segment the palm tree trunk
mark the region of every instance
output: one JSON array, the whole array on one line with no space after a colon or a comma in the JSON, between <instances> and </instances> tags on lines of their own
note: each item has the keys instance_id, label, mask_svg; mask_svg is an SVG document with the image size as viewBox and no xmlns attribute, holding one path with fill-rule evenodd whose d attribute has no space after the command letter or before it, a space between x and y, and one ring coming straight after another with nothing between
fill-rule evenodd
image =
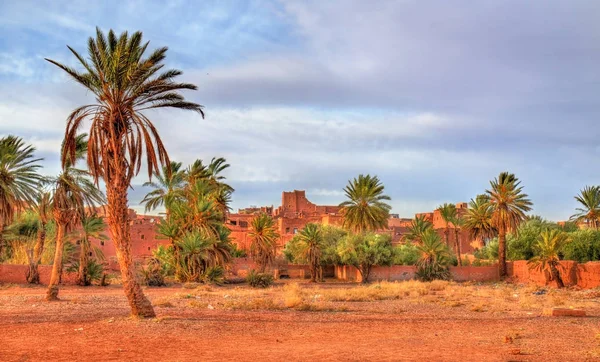
<instances>
[{"instance_id":1,"label":"palm tree trunk","mask_svg":"<svg viewBox=\"0 0 600 362\"><path fill-rule=\"evenodd\" d=\"M458 262L458 266L462 266L461 254L459 236L459 229L455 228L455 244Z\"/></svg>"},{"instance_id":2,"label":"palm tree trunk","mask_svg":"<svg viewBox=\"0 0 600 362\"><path fill-rule=\"evenodd\" d=\"M45 240L46 233L45 228L45 223L42 223L38 231L36 243L34 247L32 261L31 259L27 276L27 282L31 284L38 284L40 283L38 267L43 252Z\"/></svg>"},{"instance_id":3,"label":"palm tree trunk","mask_svg":"<svg viewBox=\"0 0 600 362\"><path fill-rule=\"evenodd\" d=\"M499 231L498 238L498 249L499 269L499 273L501 279L507 276L506 255L506 232L502 226Z\"/></svg>"},{"instance_id":4,"label":"palm tree trunk","mask_svg":"<svg viewBox=\"0 0 600 362\"><path fill-rule=\"evenodd\" d=\"M65 225L62 223L58 223L58 227L56 236L55 257L54 255L53 267L50 282L47 291L46 300L51 301L58 300L58 295L59 289L58 285L60 282L60 275L62 271L62 264L64 244Z\"/></svg>"},{"instance_id":5,"label":"palm tree trunk","mask_svg":"<svg viewBox=\"0 0 600 362\"><path fill-rule=\"evenodd\" d=\"M449 229L446 225L446 227L444 231L445 237L445 241L447 246L450 247L449 240Z\"/></svg>"},{"instance_id":6,"label":"palm tree trunk","mask_svg":"<svg viewBox=\"0 0 600 362\"><path fill-rule=\"evenodd\" d=\"M87 279L87 275L88 253L87 242L84 242L84 240L81 240L80 245L80 255L77 284L81 286L86 286L91 285Z\"/></svg>"},{"instance_id":7,"label":"palm tree trunk","mask_svg":"<svg viewBox=\"0 0 600 362\"><path fill-rule=\"evenodd\" d=\"M132 315L138 317L155 317L155 313L151 303L144 294L142 289L137 279L131 251L130 228L128 217L127 196L127 185L125 180L115 180L116 185L107 182L106 188L107 192L108 210L108 222L120 267L124 291L130 305Z\"/></svg>"}]
</instances>

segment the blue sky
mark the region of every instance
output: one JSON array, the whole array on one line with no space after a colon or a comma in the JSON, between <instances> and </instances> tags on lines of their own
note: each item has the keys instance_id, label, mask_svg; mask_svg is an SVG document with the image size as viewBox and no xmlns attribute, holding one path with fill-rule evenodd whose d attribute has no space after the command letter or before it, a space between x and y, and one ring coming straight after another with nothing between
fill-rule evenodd
<instances>
[{"instance_id":1,"label":"blue sky","mask_svg":"<svg viewBox=\"0 0 600 362\"><path fill-rule=\"evenodd\" d=\"M35 145L45 158L45 173L58 173L58 150L68 111L92 98L42 58L46 57L75 66L66 44L85 53L87 39L97 26L119 32L141 30L152 47L169 46L166 65L183 70L182 80L197 84L200 89L185 96L206 106L207 119L175 110L151 113L172 158L185 163L222 155L233 165L226 175L235 189L233 208L266 204L279 205L281 190L306 189L308 198L318 203L337 204L343 200L342 189L348 180L362 172L380 175L392 200L393 211L405 216L432 209L444 202L467 201L489 186L489 180L505 169L517 174L534 203L534 212L552 220L568 219L576 206L573 196L585 185L600 184L599 150L600 90L600 3L596 1L329 1L8 1L0 3L0 135L16 133ZM144 192L140 175L131 194L131 204L136 207Z\"/></svg>"}]
</instances>

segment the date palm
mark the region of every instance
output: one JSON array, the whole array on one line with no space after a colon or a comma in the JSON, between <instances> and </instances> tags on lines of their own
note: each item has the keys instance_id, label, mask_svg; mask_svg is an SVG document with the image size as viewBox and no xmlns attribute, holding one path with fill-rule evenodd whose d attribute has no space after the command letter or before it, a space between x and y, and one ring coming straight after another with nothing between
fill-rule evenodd
<instances>
[{"instance_id":1,"label":"date palm","mask_svg":"<svg viewBox=\"0 0 600 362\"><path fill-rule=\"evenodd\" d=\"M486 194L489 198L489 203L492 210L492 225L498 232L498 240L499 246L498 250L499 264L499 273L501 277L507 276L506 261L506 234L511 231L516 230L519 224L526 219L525 213L531 210L532 203L529 199L527 194L523 193L523 189L518 179L514 174L506 172L501 172L499 176L490 182L491 189L486 190Z\"/></svg>"},{"instance_id":2,"label":"date palm","mask_svg":"<svg viewBox=\"0 0 600 362\"><path fill-rule=\"evenodd\" d=\"M273 263L276 252L276 245L279 235L274 220L270 215L265 214L261 214L252 219L250 226L250 230L248 234L251 242L250 245L250 254L258 266L261 273L263 273L268 266Z\"/></svg>"},{"instance_id":3,"label":"date palm","mask_svg":"<svg viewBox=\"0 0 600 362\"><path fill-rule=\"evenodd\" d=\"M38 266L41 260L45 245L47 228L48 223L51 216L51 194L48 192L41 192L38 196L30 211L36 215L39 225L37 230L36 241L34 246L30 253L28 251L29 259L29 269L26 276L27 282L33 284L39 284L40 280Z\"/></svg>"},{"instance_id":4,"label":"date palm","mask_svg":"<svg viewBox=\"0 0 600 362\"><path fill-rule=\"evenodd\" d=\"M299 240L299 244L298 246L301 257L308 262L310 268L311 282L316 282L320 267L323 245L323 237L320 225L313 223L308 223L300 232L298 236Z\"/></svg>"},{"instance_id":5,"label":"date palm","mask_svg":"<svg viewBox=\"0 0 600 362\"><path fill-rule=\"evenodd\" d=\"M461 251L460 236L460 232L463 227L465 222L462 216L457 212L455 212L455 216L451 219L451 223L453 224L455 237L455 250L457 258L458 264L458 266L462 266Z\"/></svg>"},{"instance_id":6,"label":"date palm","mask_svg":"<svg viewBox=\"0 0 600 362\"><path fill-rule=\"evenodd\" d=\"M83 286L89 286L93 282L87 278L89 274L87 269L90 261L90 253L95 256L96 259L104 260L104 256L102 252L99 248L94 248L91 242L91 238L102 240L108 239L108 237L103 233L106 227L103 218L94 215L84 214L81 220L81 228L77 231L75 235L79 241L80 249L80 254L78 271L77 284Z\"/></svg>"},{"instance_id":7,"label":"date palm","mask_svg":"<svg viewBox=\"0 0 600 362\"><path fill-rule=\"evenodd\" d=\"M492 206L489 202L489 197L486 195L479 195L474 199L470 200L468 209L463 217L464 221L464 228L469 231L470 236L477 240L485 241L495 237L496 231L492 223L492 218L493 210Z\"/></svg>"},{"instance_id":8,"label":"date palm","mask_svg":"<svg viewBox=\"0 0 600 362\"><path fill-rule=\"evenodd\" d=\"M86 134L75 136L75 148L73 153L63 161L63 171L55 178L51 180L52 193L51 206L53 218L57 226L55 253L51 277L46 296L46 300L53 301L58 299L60 276L62 272L65 234L79 225L85 213L87 207L93 207L104 203L104 196L89 178L90 174L86 171L75 168L76 162L83 158L87 145ZM65 145L63 142L63 154Z\"/></svg>"},{"instance_id":9,"label":"date palm","mask_svg":"<svg viewBox=\"0 0 600 362\"><path fill-rule=\"evenodd\" d=\"M444 223L445 224L444 233L446 245L449 247L450 246L449 237L450 230L449 225L456 216L456 206L453 204L445 203L437 208Z\"/></svg>"},{"instance_id":10,"label":"date palm","mask_svg":"<svg viewBox=\"0 0 600 362\"><path fill-rule=\"evenodd\" d=\"M560 274L561 267L559 254L563 248L569 241L567 234L558 229L554 229L550 230L545 230L541 233L538 241L535 247L538 254L528 261L529 268L540 271L549 271L552 280L556 281L558 288L564 288L564 283Z\"/></svg>"},{"instance_id":11,"label":"date palm","mask_svg":"<svg viewBox=\"0 0 600 362\"><path fill-rule=\"evenodd\" d=\"M34 157L35 148L30 145L26 145L21 138L10 135L0 138L0 253L4 245L2 238L2 232L5 226L12 222L16 212L22 210L27 206L35 202L42 177L37 173L41 166L39 163L43 159Z\"/></svg>"},{"instance_id":12,"label":"date palm","mask_svg":"<svg viewBox=\"0 0 600 362\"><path fill-rule=\"evenodd\" d=\"M570 217L572 221L579 222L586 222L590 228L597 229L600 223L600 186L587 186L581 190L579 195L575 196L575 198L581 205L581 207L576 209L577 213Z\"/></svg>"},{"instance_id":13,"label":"date palm","mask_svg":"<svg viewBox=\"0 0 600 362\"><path fill-rule=\"evenodd\" d=\"M178 162L170 162L170 164L162 168L162 172L155 172L154 175L156 181L149 181L143 184L144 187L151 187L155 189L148 193L141 202L145 207L146 212L157 209L157 207L164 206L166 210L167 220L170 216L170 211L173 203L180 200L184 197L185 174L184 170L181 169L182 163Z\"/></svg>"},{"instance_id":14,"label":"date palm","mask_svg":"<svg viewBox=\"0 0 600 362\"><path fill-rule=\"evenodd\" d=\"M406 239L410 241L415 241L420 243L422 239L424 234L429 230L433 228L432 223L426 219L425 215L417 215L414 220L411 221L411 225L409 227L409 232L406 236Z\"/></svg>"},{"instance_id":15,"label":"date palm","mask_svg":"<svg viewBox=\"0 0 600 362\"><path fill-rule=\"evenodd\" d=\"M141 31L129 35L126 31L117 37L111 29L107 36L97 28L96 38L89 38L87 59L69 47L83 68L83 72L48 59L97 97L94 103L78 107L68 116L65 137L65 151L62 156L63 163L75 150L74 141L78 131L87 120L91 121L87 158L88 167L96 182L102 179L106 185L108 222L120 265L124 290L134 316L154 317L155 313L151 304L144 294L138 281L132 259L128 214L127 193L133 177L138 174L142 166L142 158L145 158L149 177L162 166L169 164L168 154L156 128L143 111L170 107L197 112L204 116L201 105L184 100L180 90L196 90L195 85L174 81L182 73L177 70L162 71L167 48L160 48L145 56L149 42L143 43Z\"/></svg>"},{"instance_id":16,"label":"date palm","mask_svg":"<svg viewBox=\"0 0 600 362\"><path fill-rule=\"evenodd\" d=\"M391 200L391 198L384 194L384 186L380 181L377 176L363 175L362 174L350 181L344 189L345 194L348 199L340 204L344 227L359 233L370 231L375 231L387 228L388 224L389 213L391 206L384 201Z\"/></svg>"}]
</instances>

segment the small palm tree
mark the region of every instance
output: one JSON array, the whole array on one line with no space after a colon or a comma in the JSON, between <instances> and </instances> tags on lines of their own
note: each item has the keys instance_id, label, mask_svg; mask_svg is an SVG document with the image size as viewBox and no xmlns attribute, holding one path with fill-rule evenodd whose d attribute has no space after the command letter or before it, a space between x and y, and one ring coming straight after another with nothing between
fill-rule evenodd
<instances>
[{"instance_id":1,"label":"small palm tree","mask_svg":"<svg viewBox=\"0 0 600 362\"><path fill-rule=\"evenodd\" d=\"M10 135L0 138L0 253L3 247L2 232L5 226L12 222L16 212L24 209L27 205L35 203L38 193L39 185L43 178L37 173L41 166L39 163L43 159L34 157L35 147L25 144L21 138Z\"/></svg>"},{"instance_id":2,"label":"small palm tree","mask_svg":"<svg viewBox=\"0 0 600 362\"><path fill-rule=\"evenodd\" d=\"M421 242L423 236L427 231L432 229L433 227L432 223L426 219L425 215L419 215L414 218L411 222L409 229L409 233L405 236L407 240L412 241Z\"/></svg>"},{"instance_id":3,"label":"small palm tree","mask_svg":"<svg viewBox=\"0 0 600 362\"><path fill-rule=\"evenodd\" d=\"M99 248L94 248L91 243L91 238L102 240L106 240L109 238L103 233L106 227L103 218L93 215L84 214L81 220L81 227L75 235L79 241L80 249L80 255L78 273L77 284L83 286L88 286L92 283L88 278L89 273L87 269L90 259L90 252L96 259L103 260L104 256L102 252Z\"/></svg>"},{"instance_id":4,"label":"small palm tree","mask_svg":"<svg viewBox=\"0 0 600 362\"><path fill-rule=\"evenodd\" d=\"M320 276L319 270L321 262L323 237L321 231L320 225L313 223L309 223L299 232L299 252L303 259L307 261L310 268L311 282L316 282L319 274Z\"/></svg>"},{"instance_id":5,"label":"small palm tree","mask_svg":"<svg viewBox=\"0 0 600 362\"><path fill-rule=\"evenodd\" d=\"M452 223L454 227L455 239L455 251L457 256L458 266L462 266L461 252L460 237L459 239L460 232L465 222L462 216L457 212L456 212L454 217L451 219L451 223Z\"/></svg>"},{"instance_id":6,"label":"small palm tree","mask_svg":"<svg viewBox=\"0 0 600 362\"><path fill-rule=\"evenodd\" d=\"M600 220L600 186L587 186L581 190L579 195L575 196L575 199L580 203L582 207L576 209L577 213L571 216L571 220L577 222L586 222L589 227L596 229L598 228Z\"/></svg>"},{"instance_id":7,"label":"small palm tree","mask_svg":"<svg viewBox=\"0 0 600 362\"><path fill-rule=\"evenodd\" d=\"M446 245L448 246L450 245L449 238L450 229L449 231L449 225L456 216L456 208L454 204L445 203L437 208L440 213L441 218L444 222L445 226L444 232Z\"/></svg>"},{"instance_id":8,"label":"small palm tree","mask_svg":"<svg viewBox=\"0 0 600 362\"><path fill-rule=\"evenodd\" d=\"M41 192L38 196L36 201L31 210L37 217L39 224L37 233L36 242L31 252L29 260L29 269L26 278L28 283L35 284L39 284L40 280L38 266L41 260L45 245L47 227L51 214L51 194L48 192Z\"/></svg>"},{"instance_id":9,"label":"small palm tree","mask_svg":"<svg viewBox=\"0 0 600 362\"><path fill-rule=\"evenodd\" d=\"M250 255L258 265L260 273L264 273L266 268L273 263L276 252L276 245L279 235L273 218L266 214L261 214L252 219L250 226L250 230L248 234L251 241L250 248Z\"/></svg>"},{"instance_id":10,"label":"small palm tree","mask_svg":"<svg viewBox=\"0 0 600 362\"><path fill-rule=\"evenodd\" d=\"M422 254L417 262L417 275L421 280L428 281L436 279L443 279L445 280L450 278L449 266L450 262L450 253L447 245L442 242L440 236L433 230L428 230L423 236L421 245L417 245L417 250Z\"/></svg>"},{"instance_id":11,"label":"small palm tree","mask_svg":"<svg viewBox=\"0 0 600 362\"><path fill-rule=\"evenodd\" d=\"M65 137L65 151L62 156L63 164L75 151L75 137L86 121L91 120L87 164L97 184L101 177L106 185L108 204L108 222L119 260L124 290L134 316L154 317L155 313L151 304L145 296L137 279L132 257L128 217L127 193L132 179L141 170L143 157L146 161L149 178L161 166L169 164L168 154L153 123L144 112L151 109L172 108L195 111L204 116L201 105L184 100L180 90L196 90L195 85L174 81L182 73L177 70L161 71L167 48L160 48L145 57L148 42L142 43L142 32L135 32L131 36L125 32L118 36L111 30L107 36L97 28L96 37L88 40L88 59L68 47L85 70L79 71L52 60L46 59L63 70L96 97L96 103L78 107L68 116Z\"/></svg>"},{"instance_id":12,"label":"small palm tree","mask_svg":"<svg viewBox=\"0 0 600 362\"><path fill-rule=\"evenodd\" d=\"M544 230L540 235L538 242L535 246L537 250L537 255L532 258L528 261L528 265L532 269L540 271L548 271L551 276L551 280L556 280L558 288L563 288L564 284L559 270L561 267L559 254L563 248L569 241L567 234L558 229L553 229L551 230Z\"/></svg>"},{"instance_id":13,"label":"small palm tree","mask_svg":"<svg viewBox=\"0 0 600 362\"><path fill-rule=\"evenodd\" d=\"M492 206L489 202L489 197L486 195L478 195L475 199L471 199L469 203L469 207L463 217L464 221L464 226L469 232L469 233L473 238L484 242L494 237L496 233L496 231L492 224L492 220L493 210Z\"/></svg>"},{"instance_id":14,"label":"small palm tree","mask_svg":"<svg viewBox=\"0 0 600 362\"><path fill-rule=\"evenodd\" d=\"M340 204L341 210L343 217L343 226L356 232L360 233L368 231L374 231L387 228L388 224L389 213L391 206L383 201L392 199L384 193L384 186L380 181L377 176L361 175L348 182L350 183L344 189L345 194L348 199Z\"/></svg>"},{"instance_id":15,"label":"small palm tree","mask_svg":"<svg viewBox=\"0 0 600 362\"><path fill-rule=\"evenodd\" d=\"M528 195L523 192L523 188L515 175L507 172L501 172L497 178L490 182L491 187L490 190L486 190L486 194L489 198L489 203L492 210L492 225L498 232L499 254L499 273L501 277L507 276L506 259L506 234L511 231L516 230L519 224L526 219L525 213L531 210L532 202L528 199Z\"/></svg>"},{"instance_id":16,"label":"small palm tree","mask_svg":"<svg viewBox=\"0 0 600 362\"><path fill-rule=\"evenodd\" d=\"M169 219L171 207L175 202L183 200L184 194L183 188L185 183L185 172L181 169L182 163L176 162L170 162L169 166L164 166L161 173L157 172L153 173L156 181L149 181L143 184L144 187L150 187L155 188L145 196L141 203L145 205L145 211L147 212L155 209L161 206L165 206L167 219Z\"/></svg>"}]
</instances>

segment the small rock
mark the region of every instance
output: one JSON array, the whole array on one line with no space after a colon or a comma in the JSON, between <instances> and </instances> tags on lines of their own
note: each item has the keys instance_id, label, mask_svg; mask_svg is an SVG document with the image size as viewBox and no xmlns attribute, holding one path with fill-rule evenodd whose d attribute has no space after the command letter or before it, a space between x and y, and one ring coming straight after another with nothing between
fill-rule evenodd
<instances>
[{"instance_id":1,"label":"small rock","mask_svg":"<svg viewBox=\"0 0 600 362\"><path fill-rule=\"evenodd\" d=\"M216 309L211 305L209 304L207 307L208 309L212 310Z\"/></svg>"},{"instance_id":2,"label":"small rock","mask_svg":"<svg viewBox=\"0 0 600 362\"><path fill-rule=\"evenodd\" d=\"M79 329L74 329L74 331L83 331L83 328L77 328Z\"/></svg>"}]
</instances>

